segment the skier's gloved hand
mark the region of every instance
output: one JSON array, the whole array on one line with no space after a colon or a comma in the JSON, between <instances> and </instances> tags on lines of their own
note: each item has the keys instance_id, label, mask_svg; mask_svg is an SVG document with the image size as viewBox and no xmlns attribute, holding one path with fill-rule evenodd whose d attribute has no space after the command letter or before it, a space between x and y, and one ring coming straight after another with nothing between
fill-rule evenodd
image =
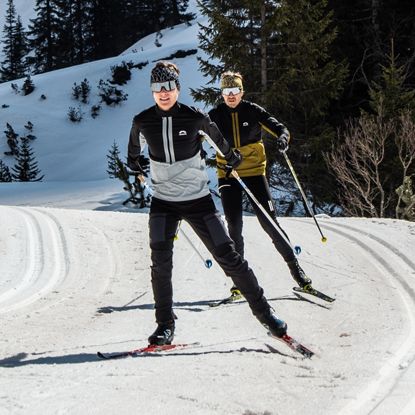
<instances>
[{"instance_id":1,"label":"skier's gloved hand","mask_svg":"<svg viewBox=\"0 0 415 415\"><path fill-rule=\"evenodd\" d=\"M227 179L230 175L233 169L235 169L241 164L242 160L242 156L239 150L235 149L236 150L230 150L230 152L224 156L227 162L225 166L224 166L226 174Z\"/></svg>"},{"instance_id":2,"label":"skier's gloved hand","mask_svg":"<svg viewBox=\"0 0 415 415\"><path fill-rule=\"evenodd\" d=\"M233 150L230 150L225 156L226 162L227 160L227 165L228 165L234 169L235 169L241 164L242 160L242 156L239 150L237 149Z\"/></svg>"},{"instance_id":3,"label":"skier's gloved hand","mask_svg":"<svg viewBox=\"0 0 415 415\"><path fill-rule=\"evenodd\" d=\"M285 153L288 149L288 140L289 138L287 134L282 134L277 138L276 142L277 148L280 153Z\"/></svg>"},{"instance_id":4,"label":"skier's gloved hand","mask_svg":"<svg viewBox=\"0 0 415 415\"><path fill-rule=\"evenodd\" d=\"M146 172L143 169L138 161L134 161L128 160L127 165L127 166L129 170L129 174L136 175L141 175L145 177L148 177Z\"/></svg>"}]
</instances>

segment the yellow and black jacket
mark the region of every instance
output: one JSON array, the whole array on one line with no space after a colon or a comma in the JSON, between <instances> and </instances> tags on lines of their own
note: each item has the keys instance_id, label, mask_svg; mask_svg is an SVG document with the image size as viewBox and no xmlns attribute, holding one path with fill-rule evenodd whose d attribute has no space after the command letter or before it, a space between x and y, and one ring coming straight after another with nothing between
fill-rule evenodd
<instances>
[{"instance_id":1,"label":"yellow and black jacket","mask_svg":"<svg viewBox=\"0 0 415 415\"><path fill-rule=\"evenodd\" d=\"M263 129L271 135L278 138L282 135L286 135L289 141L289 132L286 127L269 114L265 109L254 103L248 101L242 100L236 108L230 108L224 102L209 112L210 119L216 123L219 129L232 148L237 148L242 154L243 160L236 170L241 177L265 175L266 159L264 145L261 136L261 129ZM217 163L226 164L226 160L217 154ZM222 169L218 169L218 178L226 177Z\"/></svg>"}]
</instances>

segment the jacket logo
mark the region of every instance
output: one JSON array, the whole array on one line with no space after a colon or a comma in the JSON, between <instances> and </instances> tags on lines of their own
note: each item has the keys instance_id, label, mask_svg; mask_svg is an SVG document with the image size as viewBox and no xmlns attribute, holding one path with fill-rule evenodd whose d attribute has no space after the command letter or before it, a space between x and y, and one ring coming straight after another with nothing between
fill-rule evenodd
<instances>
[{"instance_id":1,"label":"jacket logo","mask_svg":"<svg viewBox=\"0 0 415 415\"><path fill-rule=\"evenodd\" d=\"M184 130L180 130L179 132L179 136L183 136L187 135L187 132Z\"/></svg>"},{"instance_id":2,"label":"jacket logo","mask_svg":"<svg viewBox=\"0 0 415 415\"><path fill-rule=\"evenodd\" d=\"M249 125L248 122L245 122L242 124L244 127Z\"/></svg>"}]
</instances>

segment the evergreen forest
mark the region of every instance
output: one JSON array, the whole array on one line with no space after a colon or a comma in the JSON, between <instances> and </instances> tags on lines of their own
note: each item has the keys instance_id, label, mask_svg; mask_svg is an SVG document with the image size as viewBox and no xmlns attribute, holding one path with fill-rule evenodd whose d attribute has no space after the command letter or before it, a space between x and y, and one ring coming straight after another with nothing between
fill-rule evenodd
<instances>
[{"instance_id":1,"label":"evergreen forest","mask_svg":"<svg viewBox=\"0 0 415 415\"><path fill-rule=\"evenodd\" d=\"M341 213L354 216L385 217L415 220L415 8L412 0L351 0L344 2L329 0L198 0L199 11L208 23L199 23L199 49L206 53L198 55L199 69L206 77L206 84L193 87L192 94L195 100L213 106L222 99L217 84L221 73L226 70L239 71L244 77L245 98L262 106L288 127L291 137L288 154L294 166L314 213ZM4 53L0 65L0 83L30 75L117 55L144 36L178 24L192 21L196 16L188 12L188 0L157 1L107 0L36 0L35 17L25 29L12 1L8 0L6 10L1 10L5 17L5 24L0 33L0 47ZM282 157L271 138L264 134L268 160L268 180L277 194L288 194L279 201L279 215L290 214L293 199L301 200L301 196Z\"/></svg>"}]
</instances>

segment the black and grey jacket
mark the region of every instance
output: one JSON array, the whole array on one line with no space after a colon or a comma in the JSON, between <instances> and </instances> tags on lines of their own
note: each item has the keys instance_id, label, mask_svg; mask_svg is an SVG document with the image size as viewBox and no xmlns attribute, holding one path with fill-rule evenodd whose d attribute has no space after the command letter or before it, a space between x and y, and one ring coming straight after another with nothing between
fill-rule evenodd
<instances>
[{"instance_id":1,"label":"black and grey jacket","mask_svg":"<svg viewBox=\"0 0 415 415\"><path fill-rule=\"evenodd\" d=\"M143 111L134 117L128 145L128 165L132 168L139 165L139 157L141 150L140 138L145 140L148 146L150 159L150 168L154 197L169 201L184 201L191 200L205 196L209 194L207 173L205 163L200 154L202 147L202 142L200 130L208 134L226 156L231 154L231 148L209 116L194 108L177 102L170 111L163 111L155 105Z\"/></svg>"}]
</instances>

